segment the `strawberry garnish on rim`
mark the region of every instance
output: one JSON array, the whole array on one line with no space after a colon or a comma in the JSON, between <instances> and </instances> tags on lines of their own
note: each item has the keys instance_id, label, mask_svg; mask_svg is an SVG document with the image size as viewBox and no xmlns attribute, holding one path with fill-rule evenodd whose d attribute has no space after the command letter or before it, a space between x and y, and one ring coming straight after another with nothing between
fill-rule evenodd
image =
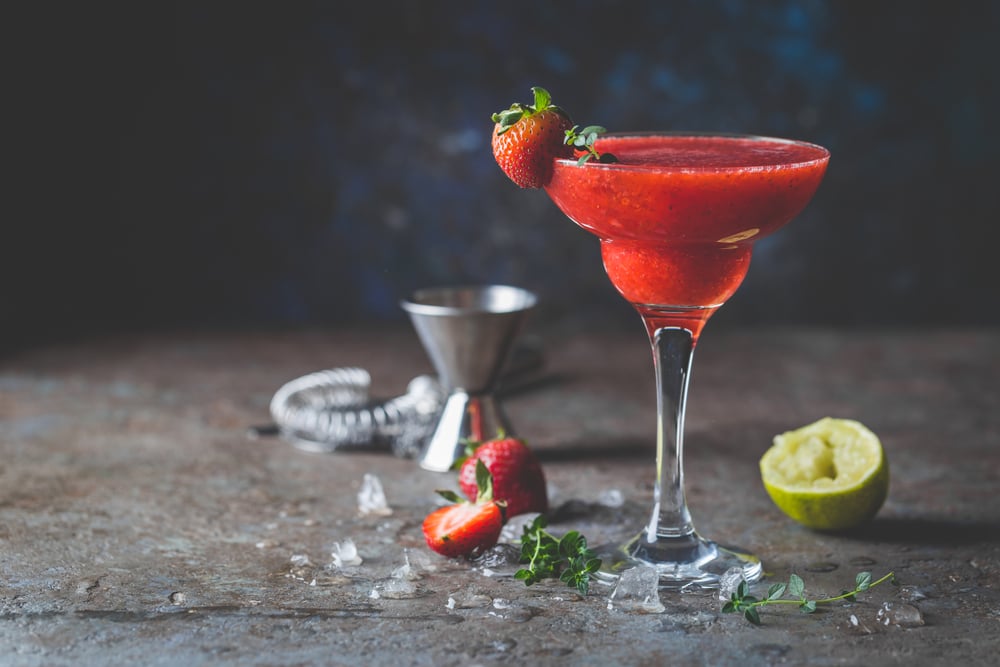
<instances>
[{"instance_id":1,"label":"strawberry garnish on rim","mask_svg":"<svg viewBox=\"0 0 1000 667\"><path fill-rule=\"evenodd\" d=\"M558 158L570 158L579 154L578 164L582 164L594 157L603 163L616 161L611 154L600 154L594 148L593 144L598 135L604 132L604 128L597 126L588 126L579 131L579 126L574 125L565 111L551 103L551 97L547 90L536 86L531 89L534 96L534 104L526 105L515 103L508 109L491 115L495 125L492 142L494 156L499 166L514 183L523 188L542 188L552 179L553 161Z\"/></svg>"},{"instance_id":2,"label":"strawberry garnish on rim","mask_svg":"<svg viewBox=\"0 0 1000 667\"><path fill-rule=\"evenodd\" d=\"M505 520L504 510L505 502L494 500L492 476L484 464L479 463L476 470L477 484L477 496L474 503L463 500L454 491L438 490L439 495L455 503L435 510L425 518L422 528L428 546L437 553L450 557L469 556L482 552L496 544Z\"/></svg>"}]
</instances>

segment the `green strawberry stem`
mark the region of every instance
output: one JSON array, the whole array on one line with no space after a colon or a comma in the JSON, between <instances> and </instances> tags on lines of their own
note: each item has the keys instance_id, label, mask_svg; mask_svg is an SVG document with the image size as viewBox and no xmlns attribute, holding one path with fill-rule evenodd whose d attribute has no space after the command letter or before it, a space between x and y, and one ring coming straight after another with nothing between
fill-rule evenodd
<instances>
[{"instance_id":1,"label":"green strawberry stem","mask_svg":"<svg viewBox=\"0 0 1000 667\"><path fill-rule=\"evenodd\" d=\"M497 131L498 135L503 134L516 124L523 118L530 117L544 111L555 111L566 116L565 112L558 107L551 104L551 96L547 90L536 86L531 89L534 95L534 104L525 106L519 103L514 103L506 110L491 115L492 120L500 126Z\"/></svg>"},{"instance_id":2,"label":"green strawberry stem","mask_svg":"<svg viewBox=\"0 0 1000 667\"><path fill-rule=\"evenodd\" d=\"M535 102L531 105L513 104L506 110L491 115L493 122L498 124L497 134L502 135L524 118L530 117L544 111L555 111L569 118L568 114L559 107L553 104L550 93L542 87L536 86L531 88ZM584 152L578 161L578 165L582 165L591 159L595 159L602 163L609 163L618 162L617 158L611 153L601 153L596 150L593 144L600 135L606 133L606 129L600 126L592 125L579 129L579 125L575 125L565 132L564 143Z\"/></svg>"}]
</instances>

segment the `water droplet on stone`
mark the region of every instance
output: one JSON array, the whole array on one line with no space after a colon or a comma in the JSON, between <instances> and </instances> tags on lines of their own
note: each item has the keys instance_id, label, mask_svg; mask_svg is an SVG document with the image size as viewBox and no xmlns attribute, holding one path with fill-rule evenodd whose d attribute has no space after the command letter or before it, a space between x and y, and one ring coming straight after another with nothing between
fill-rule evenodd
<instances>
[{"instance_id":1,"label":"water droplet on stone","mask_svg":"<svg viewBox=\"0 0 1000 667\"><path fill-rule=\"evenodd\" d=\"M469 590L464 591L458 591L449 596L449 601L454 600L454 605L450 608L464 609L483 608L491 605L493 600L490 596Z\"/></svg>"},{"instance_id":2,"label":"water droplet on stone","mask_svg":"<svg viewBox=\"0 0 1000 667\"><path fill-rule=\"evenodd\" d=\"M169 595L169 600L172 604L177 605L181 605L185 604L186 600L186 595L182 592L174 592Z\"/></svg>"},{"instance_id":3,"label":"water droplet on stone","mask_svg":"<svg viewBox=\"0 0 1000 667\"><path fill-rule=\"evenodd\" d=\"M416 584L411 580L404 578L390 578L382 582L373 590L377 590L381 593L381 597L389 599L408 599L418 597L420 593Z\"/></svg>"},{"instance_id":4,"label":"water droplet on stone","mask_svg":"<svg viewBox=\"0 0 1000 667\"><path fill-rule=\"evenodd\" d=\"M526 622L538 614L538 609L533 607L523 606L518 606L510 609L506 615L506 620L513 623L521 623Z\"/></svg>"},{"instance_id":5,"label":"water droplet on stone","mask_svg":"<svg viewBox=\"0 0 1000 667\"><path fill-rule=\"evenodd\" d=\"M293 554L290 558L291 564L295 567L305 567L311 564L308 555L302 554Z\"/></svg>"},{"instance_id":6,"label":"water droplet on stone","mask_svg":"<svg viewBox=\"0 0 1000 667\"><path fill-rule=\"evenodd\" d=\"M852 634L863 635L869 635L878 632L877 626L862 618L853 613L848 616L846 621L840 625L840 628Z\"/></svg>"},{"instance_id":7,"label":"water droplet on stone","mask_svg":"<svg viewBox=\"0 0 1000 667\"><path fill-rule=\"evenodd\" d=\"M918 608L912 605L904 603L898 603L884 602L877 613L876 618L877 622L885 626L896 626L904 628L918 627L924 625L923 615Z\"/></svg>"}]
</instances>

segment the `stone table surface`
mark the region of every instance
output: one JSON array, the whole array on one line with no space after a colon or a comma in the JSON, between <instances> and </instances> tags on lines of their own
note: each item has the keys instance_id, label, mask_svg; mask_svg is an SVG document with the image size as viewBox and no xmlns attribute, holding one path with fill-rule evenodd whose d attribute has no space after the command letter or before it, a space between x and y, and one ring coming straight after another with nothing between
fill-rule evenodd
<instances>
[{"instance_id":1,"label":"stone table surface","mask_svg":"<svg viewBox=\"0 0 1000 667\"><path fill-rule=\"evenodd\" d=\"M309 454L276 437L248 437L248 426L267 423L269 398L286 381L317 369L359 365L371 371L375 394L393 396L430 366L411 331L400 327L384 332L365 330L164 334L104 339L8 352L0 358L0 665L434 665L561 664L571 665L994 664L1000 645L1000 336L997 330L888 331L776 330L711 332L700 344L692 378L685 453L689 504L701 533L751 549L764 560L767 585L800 573L811 595L839 594L861 570L896 574L897 585L881 584L851 603L832 604L809 616L791 607L765 608L760 627L720 610L718 599L703 593L661 592L662 614L607 603L611 590L596 583L585 598L555 582L528 587L510 577L513 566L452 561L431 554L423 543L419 523L436 504L434 488L456 488L451 474L432 473L386 452ZM655 404L649 351L640 332L562 336L527 332L546 352L545 368L504 392L504 405L517 429L538 450L549 481L555 532L576 528L598 537L639 527L651 502ZM756 465L774 435L828 415L858 419L880 434L892 465L890 498L874 522L847 534L814 533L787 519L768 501ZM366 473L382 481L391 514L360 513L357 495ZM352 540L364 562L337 568L332 555Z\"/></svg>"}]
</instances>

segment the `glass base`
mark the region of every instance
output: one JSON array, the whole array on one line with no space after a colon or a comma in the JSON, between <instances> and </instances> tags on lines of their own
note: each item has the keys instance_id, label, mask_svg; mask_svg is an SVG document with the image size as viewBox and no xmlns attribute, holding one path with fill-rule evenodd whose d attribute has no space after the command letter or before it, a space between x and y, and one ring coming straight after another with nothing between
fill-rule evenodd
<instances>
[{"instance_id":1,"label":"glass base","mask_svg":"<svg viewBox=\"0 0 1000 667\"><path fill-rule=\"evenodd\" d=\"M733 568L741 568L744 579L750 584L762 578L763 570L760 559L735 547L724 547L703 538L694 533L684 536L660 538L653 542L649 542L644 531L624 545L596 550L602 561L602 567L596 578L607 583L613 583L623 571L636 566L649 565L656 567L659 573L660 588L677 590L714 589L719 588L722 577Z\"/></svg>"}]
</instances>

